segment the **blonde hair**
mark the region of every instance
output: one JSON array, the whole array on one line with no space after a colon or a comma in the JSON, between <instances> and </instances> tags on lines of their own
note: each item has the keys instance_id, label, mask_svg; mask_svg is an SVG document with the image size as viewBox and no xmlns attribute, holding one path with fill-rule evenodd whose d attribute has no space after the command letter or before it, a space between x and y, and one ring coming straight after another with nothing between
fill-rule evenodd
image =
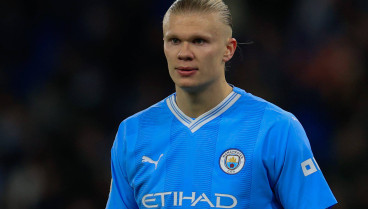
<instances>
[{"instance_id":1,"label":"blonde hair","mask_svg":"<svg viewBox=\"0 0 368 209\"><path fill-rule=\"evenodd\" d=\"M229 9L227 5L221 0L176 0L170 7L167 11L165 15L163 20L163 24L165 24L168 20L169 16L172 14L181 14L197 12L202 13L206 13L217 12L219 15L222 22L227 25L232 29L232 17Z\"/></svg>"}]
</instances>

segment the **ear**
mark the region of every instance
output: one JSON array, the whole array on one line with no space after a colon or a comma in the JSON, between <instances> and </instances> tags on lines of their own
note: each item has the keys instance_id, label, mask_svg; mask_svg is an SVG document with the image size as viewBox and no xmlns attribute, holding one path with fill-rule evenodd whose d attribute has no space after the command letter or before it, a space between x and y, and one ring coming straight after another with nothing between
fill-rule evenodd
<instances>
[{"instance_id":1,"label":"ear","mask_svg":"<svg viewBox=\"0 0 368 209\"><path fill-rule=\"evenodd\" d=\"M223 57L223 61L226 62L230 60L233 56L235 52L237 46L237 42L235 38L229 38L226 45L226 49L225 53Z\"/></svg>"}]
</instances>

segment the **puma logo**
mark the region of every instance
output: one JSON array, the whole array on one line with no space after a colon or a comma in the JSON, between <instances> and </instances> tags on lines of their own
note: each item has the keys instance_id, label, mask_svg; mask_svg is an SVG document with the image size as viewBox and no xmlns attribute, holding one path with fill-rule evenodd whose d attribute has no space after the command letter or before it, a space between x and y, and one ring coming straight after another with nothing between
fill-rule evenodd
<instances>
[{"instance_id":1,"label":"puma logo","mask_svg":"<svg viewBox=\"0 0 368 209\"><path fill-rule=\"evenodd\" d=\"M143 156L142 158L142 162L146 162L150 163L155 164L155 171L157 168L158 163L163 155L162 153L157 161L155 161L150 158L146 156Z\"/></svg>"}]
</instances>

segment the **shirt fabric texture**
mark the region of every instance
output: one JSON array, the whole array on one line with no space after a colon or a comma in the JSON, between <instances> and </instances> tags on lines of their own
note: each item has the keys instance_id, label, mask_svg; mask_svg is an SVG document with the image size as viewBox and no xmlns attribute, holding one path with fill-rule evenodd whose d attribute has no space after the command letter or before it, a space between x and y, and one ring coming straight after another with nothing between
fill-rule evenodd
<instances>
[{"instance_id":1,"label":"shirt fabric texture","mask_svg":"<svg viewBox=\"0 0 368 209\"><path fill-rule=\"evenodd\" d=\"M308 139L302 126L294 116L278 107L237 87L233 87L233 92L214 108L206 113L195 119L186 116L177 106L175 100L175 93L156 104L124 120L120 125L111 152L111 166L112 176L111 189L106 209L160 208L228 208L251 209L276 209L280 208L295 209L326 209L337 203L313 155Z\"/></svg>"}]
</instances>

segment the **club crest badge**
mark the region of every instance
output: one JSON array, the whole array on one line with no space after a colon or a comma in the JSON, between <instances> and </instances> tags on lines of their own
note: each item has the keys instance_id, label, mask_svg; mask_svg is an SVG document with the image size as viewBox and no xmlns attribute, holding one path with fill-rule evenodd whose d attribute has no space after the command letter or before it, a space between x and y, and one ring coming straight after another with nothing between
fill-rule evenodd
<instances>
[{"instance_id":1,"label":"club crest badge","mask_svg":"<svg viewBox=\"0 0 368 209\"><path fill-rule=\"evenodd\" d=\"M245 163L245 159L244 155L240 150L236 149L228 149L221 155L219 163L221 168L225 173L230 174L235 174L241 171Z\"/></svg>"}]
</instances>

